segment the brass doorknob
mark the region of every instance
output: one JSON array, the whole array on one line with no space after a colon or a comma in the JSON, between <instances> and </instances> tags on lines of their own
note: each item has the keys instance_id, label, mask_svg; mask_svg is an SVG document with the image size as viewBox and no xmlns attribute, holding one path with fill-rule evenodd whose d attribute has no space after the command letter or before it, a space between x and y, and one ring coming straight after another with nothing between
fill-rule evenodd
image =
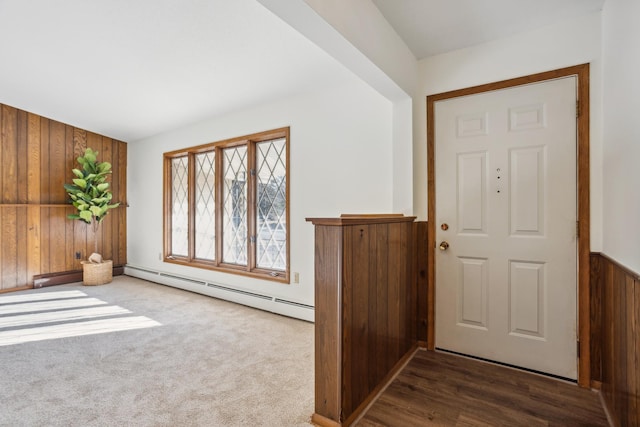
<instances>
[{"instance_id":1,"label":"brass doorknob","mask_svg":"<svg viewBox=\"0 0 640 427\"><path fill-rule=\"evenodd\" d=\"M449 243L445 241L442 241L439 246L439 249L443 251L446 251L449 247Z\"/></svg>"}]
</instances>

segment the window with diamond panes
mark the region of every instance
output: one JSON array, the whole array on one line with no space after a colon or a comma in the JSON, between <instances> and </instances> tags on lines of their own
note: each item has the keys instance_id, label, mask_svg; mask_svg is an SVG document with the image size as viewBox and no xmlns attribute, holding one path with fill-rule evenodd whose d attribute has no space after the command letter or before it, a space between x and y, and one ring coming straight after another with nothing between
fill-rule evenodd
<instances>
[{"instance_id":1,"label":"window with diamond panes","mask_svg":"<svg viewBox=\"0 0 640 427\"><path fill-rule=\"evenodd\" d=\"M288 152L289 128L275 130L186 149L165 154L165 217L165 261L175 263L259 277L284 282L289 281Z\"/></svg>"},{"instance_id":2,"label":"window with diamond panes","mask_svg":"<svg viewBox=\"0 0 640 427\"><path fill-rule=\"evenodd\" d=\"M194 156L195 162L195 237L195 257L200 259L209 260L215 260L215 151L209 151L211 152L199 153Z\"/></svg>"},{"instance_id":3,"label":"window with diamond panes","mask_svg":"<svg viewBox=\"0 0 640 427\"><path fill-rule=\"evenodd\" d=\"M286 266L287 231L286 204L286 140L283 138L275 140L256 143L257 199L257 210L256 233L257 266L261 268L281 270L285 270Z\"/></svg>"},{"instance_id":4,"label":"window with diamond panes","mask_svg":"<svg viewBox=\"0 0 640 427\"><path fill-rule=\"evenodd\" d=\"M224 199L223 206L223 262L232 264L247 265L247 241L248 237L247 212L247 146L241 146L223 149L223 195Z\"/></svg>"},{"instance_id":5,"label":"window with diamond panes","mask_svg":"<svg viewBox=\"0 0 640 427\"><path fill-rule=\"evenodd\" d=\"M172 255L177 256L188 256L188 170L187 157L172 158L171 167L172 175L171 196L171 242L172 240L171 251Z\"/></svg>"}]
</instances>

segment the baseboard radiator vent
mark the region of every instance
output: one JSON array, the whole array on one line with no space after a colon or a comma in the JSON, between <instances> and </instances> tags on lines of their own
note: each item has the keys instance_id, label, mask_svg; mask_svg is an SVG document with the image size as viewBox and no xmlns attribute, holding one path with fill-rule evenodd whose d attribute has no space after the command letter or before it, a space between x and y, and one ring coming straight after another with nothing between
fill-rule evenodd
<instances>
[{"instance_id":1,"label":"baseboard radiator vent","mask_svg":"<svg viewBox=\"0 0 640 427\"><path fill-rule=\"evenodd\" d=\"M205 284L206 286L206 282L195 279L192 279L180 276L164 273L158 273L161 277L165 277L180 280L189 282L195 284L204 286Z\"/></svg>"},{"instance_id":2,"label":"baseboard radiator vent","mask_svg":"<svg viewBox=\"0 0 640 427\"><path fill-rule=\"evenodd\" d=\"M124 267L129 270L133 270L146 273L149 274L156 275L160 274L158 272L143 268L128 265Z\"/></svg>"},{"instance_id":3,"label":"baseboard radiator vent","mask_svg":"<svg viewBox=\"0 0 640 427\"><path fill-rule=\"evenodd\" d=\"M286 304L290 305L307 309L314 310L314 307L312 306L296 302L275 298L275 302L278 303Z\"/></svg>"},{"instance_id":4,"label":"baseboard radiator vent","mask_svg":"<svg viewBox=\"0 0 640 427\"><path fill-rule=\"evenodd\" d=\"M258 298L269 300L272 300L273 298L269 296L250 292L242 290L227 287L211 283L207 283L207 286L229 292L233 292L253 297Z\"/></svg>"},{"instance_id":5,"label":"baseboard radiator vent","mask_svg":"<svg viewBox=\"0 0 640 427\"><path fill-rule=\"evenodd\" d=\"M126 265L124 274L157 283L190 291L256 308L291 317L312 322L314 321L314 306L272 296L230 287L216 283L202 280L131 265Z\"/></svg>"}]
</instances>

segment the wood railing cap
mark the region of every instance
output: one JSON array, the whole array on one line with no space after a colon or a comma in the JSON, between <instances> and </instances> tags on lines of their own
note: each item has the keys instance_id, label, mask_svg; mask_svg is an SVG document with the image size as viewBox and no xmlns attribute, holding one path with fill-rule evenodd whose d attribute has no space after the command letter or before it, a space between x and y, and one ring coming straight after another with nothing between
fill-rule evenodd
<instances>
[{"instance_id":1,"label":"wood railing cap","mask_svg":"<svg viewBox=\"0 0 640 427\"><path fill-rule=\"evenodd\" d=\"M418 217L414 216L405 216L402 214L343 214L339 217L327 218L306 218L306 222L310 222L316 225L331 225L336 226L366 224L389 223L412 222Z\"/></svg>"}]
</instances>

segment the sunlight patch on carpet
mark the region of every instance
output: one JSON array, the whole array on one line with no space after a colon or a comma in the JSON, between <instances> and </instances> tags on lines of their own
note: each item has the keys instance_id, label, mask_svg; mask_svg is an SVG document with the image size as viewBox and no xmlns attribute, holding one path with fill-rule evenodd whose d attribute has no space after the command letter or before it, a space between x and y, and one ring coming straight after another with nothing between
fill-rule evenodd
<instances>
[{"instance_id":1,"label":"sunlight patch on carpet","mask_svg":"<svg viewBox=\"0 0 640 427\"><path fill-rule=\"evenodd\" d=\"M131 330L161 326L160 323L144 316L133 316L131 311L121 307L113 305L99 299L90 297L82 291L60 291L29 295L9 296L0 296L0 346L19 344L29 342Z\"/></svg>"}]
</instances>

